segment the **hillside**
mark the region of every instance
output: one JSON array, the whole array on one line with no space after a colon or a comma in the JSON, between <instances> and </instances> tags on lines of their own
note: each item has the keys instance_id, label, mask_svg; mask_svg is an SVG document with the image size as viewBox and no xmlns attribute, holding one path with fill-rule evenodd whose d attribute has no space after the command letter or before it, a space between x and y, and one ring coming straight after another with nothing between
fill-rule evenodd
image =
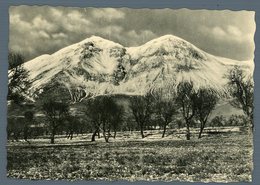
<instances>
[{"instance_id":1,"label":"hillside","mask_svg":"<svg viewBox=\"0 0 260 185\"><path fill-rule=\"evenodd\" d=\"M30 78L33 82L30 91L34 98L47 88L61 86L67 89L69 95L73 102L80 102L84 98L107 94L141 95L154 88L162 87L170 84L175 86L184 81L193 82L195 89L202 87L210 88L221 94L226 91L225 86L227 82L225 76L228 70L235 65L241 66L249 74L253 73L254 64L253 61L237 61L225 58L214 56L203 51L192 44L182 39L172 35L166 35L150 41L143 45L136 47L125 47L117 43L95 36L93 36L82 41L64 48L51 55L43 55L25 63L24 66L29 72Z\"/></svg>"}]
</instances>

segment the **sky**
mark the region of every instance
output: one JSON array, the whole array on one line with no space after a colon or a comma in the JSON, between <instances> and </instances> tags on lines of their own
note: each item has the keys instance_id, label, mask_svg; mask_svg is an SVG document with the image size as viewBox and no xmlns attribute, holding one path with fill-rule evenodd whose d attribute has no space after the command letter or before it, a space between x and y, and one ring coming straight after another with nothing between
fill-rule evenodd
<instances>
[{"instance_id":1,"label":"sky","mask_svg":"<svg viewBox=\"0 0 260 185\"><path fill-rule=\"evenodd\" d=\"M251 11L207 10L171 9L142 9L114 8L79 8L61 7L39 6L12 6L9 10L9 49L15 52L19 52L25 56L27 61L43 54L51 54L67 46L81 41L93 35L99 36L113 41L127 47L141 45L153 39L167 34L171 34L182 38L193 44L199 48L213 55L239 60L253 60L255 47L254 42L254 35L256 27L255 20L255 13Z\"/></svg>"}]
</instances>

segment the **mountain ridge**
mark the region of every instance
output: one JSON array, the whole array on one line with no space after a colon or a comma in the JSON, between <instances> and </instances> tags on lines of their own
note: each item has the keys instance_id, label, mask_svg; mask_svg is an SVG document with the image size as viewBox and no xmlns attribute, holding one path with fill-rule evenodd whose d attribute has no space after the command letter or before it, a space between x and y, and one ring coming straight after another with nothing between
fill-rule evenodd
<instances>
[{"instance_id":1,"label":"mountain ridge","mask_svg":"<svg viewBox=\"0 0 260 185\"><path fill-rule=\"evenodd\" d=\"M224 76L230 68L236 65L242 66L248 75L252 75L254 67L253 61L238 61L212 55L198 48L194 45L178 37L171 35L167 35L154 39L140 46L134 47L125 47L112 41L96 36L92 36L79 42L66 47L50 55L42 55L25 63L24 66L29 72L29 76L32 81L31 93L41 92L44 87L51 83L57 82L67 88L72 99L75 89L85 95L72 101L80 101L85 98L105 94L119 94L142 95L152 88L161 87L170 83L178 84L183 81L193 82L196 90L202 87L211 88L222 94L225 90L224 86L227 82Z\"/></svg>"}]
</instances>

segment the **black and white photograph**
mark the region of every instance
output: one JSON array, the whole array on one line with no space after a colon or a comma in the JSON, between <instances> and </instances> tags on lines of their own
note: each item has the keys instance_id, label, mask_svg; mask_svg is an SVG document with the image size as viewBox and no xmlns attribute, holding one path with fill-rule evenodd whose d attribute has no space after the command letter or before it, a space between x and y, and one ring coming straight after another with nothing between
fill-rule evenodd
<instances>
[{"instance_id":1,"label":"black and white photograph","mask_svg":"<svg viewBox=\"0 0 260 185\"><path fill-rule=\"evenodd\" d=\"M21 5L9 7L9 19L8 78L6 144L7 156L6 175L9 179L88 181L123 181L204 182L252 182L253 163L254 109L254 55L255 47L254 38L256 27L254 11L239 10L175 9L170 8L158 9L110 8L47 6L35 6Z\"/></svg>"}]
</instances>

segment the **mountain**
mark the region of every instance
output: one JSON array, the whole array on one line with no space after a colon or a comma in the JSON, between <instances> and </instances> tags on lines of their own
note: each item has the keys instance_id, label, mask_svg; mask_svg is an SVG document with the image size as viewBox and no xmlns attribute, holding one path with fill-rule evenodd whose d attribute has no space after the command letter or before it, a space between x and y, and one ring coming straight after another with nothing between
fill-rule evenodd
<instances>
[{"instance_id":1,"label":"mountain","mask_svg":"<svg viewBox=\"0 0 260 185\"><path fill-rule=\"evenodd\" d=\"M56 87L63 87L72 101L79 102L83 99L89 97L107 94L141 95L154 88L162 87L171 84L177 85L181 82L186 81L192 81L196 90L202 87L211 88L221 94L225 92L225 86L227 82L225 76L230 68L236 65L240 66L245 70L248 75L253 73L254 65L253 61L237 61L225 58L214 56L203 51L192 44L178 37L171 35L165 35L137 47L125 47L117 43L95 36L86 39L78 43L71 45L60 50L51 55L43 55L25 63L24 66L29 72L30 79L32 80L32 86L30 90L32 97L36 97L48 89L54 92Z\"/></svg>"}]
</instances>

